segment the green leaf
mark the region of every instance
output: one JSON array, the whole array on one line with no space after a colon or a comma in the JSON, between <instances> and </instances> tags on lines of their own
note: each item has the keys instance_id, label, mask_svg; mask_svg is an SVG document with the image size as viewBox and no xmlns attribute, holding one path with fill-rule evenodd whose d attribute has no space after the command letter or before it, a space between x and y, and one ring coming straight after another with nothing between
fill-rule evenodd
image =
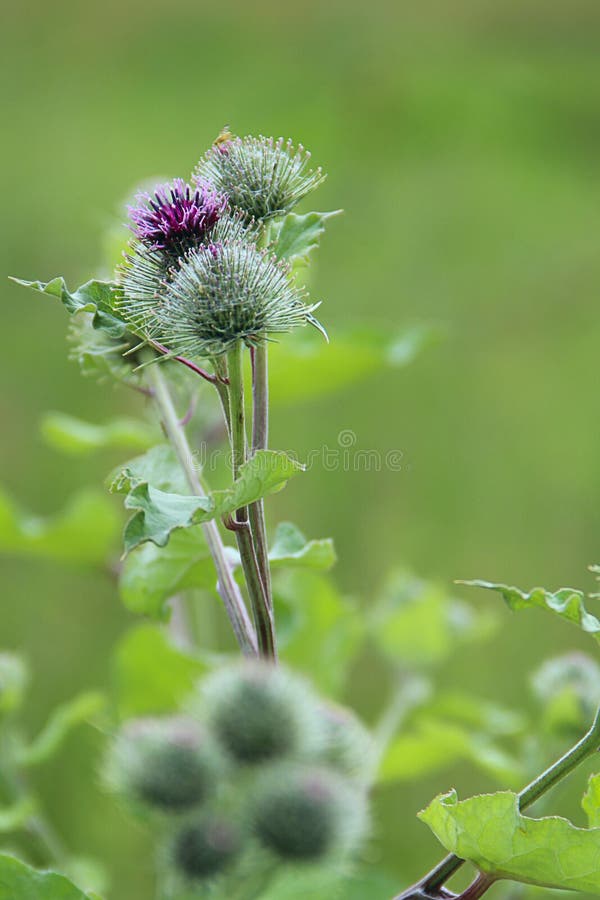
<instances>
[{"instance_id":1,"label":"green leaf","mask_svg":"<svg viewBox=\"0 0 600 900\"><path fill-rule=\"evenodd\" d=\"M566 819L555 817L536 819L524 817L518 810L518 796L510 791L473 797L464 801L458 801L455 790L439 796L418 816L429 826L445 848L463 859L471 861L482 871L492 876L547 887L600 894L600 828L588 829L578 828Z\"/></svg>"},{"instance_id":2,"label":"green leaf","mask_svg":"<svg viewBox=\"0 0 600 900\"><path fill-rule=\"evenodd\" d=\"M590 828L600 828L600 774L595 774L589 777L587 790L582 799L582 807L587 816Z\"/></svg>"},{"instance_id":3,"label":"green leaf","mask_svg":"<svg viewBox=\"0 0 600 900\"><path fill-rule=\"evenodd\" d=\"M580 627L583 631L593 635L600 642L600 620L586 610L584 603L584 593L570 588L563 588L553 593L540 587L534 588L528 592L522 591L515 587L479 580L459 581L460 584L492 590L500 593L510 608L515 611L532 608L541 608L551 612L568 621Z\"/></svg>"},{"instance_id":4,"label":"green leaf","mask_svg":"<svg viewBox=\"0 0 600 900\"><path fill-rule=\"evenodd\" d=\"M173 449L169 444L160 444L151 448L145 453L130 460L126 463L117 467L109 476L107 481L110 492L127 493L138 484L146 482L163 491L181 493L185 493L188 488L184 474Z\"/></svg>"},{"instance_id":5,"label":"green leaf","mask_svg":"<svg viewBox=\"0 0 600 900\"><path fill-rule=\"evenodd\" d=\"M178 649L171 644L163 630L153 625L142 625L130 630L118 644L114 654L112 666L112 677L116 707L121 718L173 712L178 709L185 697L190 693L198 679L208 670L207 663L195 656Z\"/></svg>"},{"instance_id":6,"label":"green leaf","mask_svg":"<svg viewBox=\"0 0 600 900\"><path fill-rule=\"evenodd\" d=\"M569 653L547 660L534 674L531 682L536 698L543 704L543 721L547 729L560 735L576 739L588 726L600 704L600 665L592 658L582 653Z\"/></svg>"},{"instance_id":7,"label":"green leaf","mask_svg":"<svg viewBox=\"0 0 600 900\"><path fill-rule=\"evenodd\" d=\"M22 749L19 755L19 762L25 766L33 766L44 762L53 756L60 748L72 730L79 725L87 721L101 711L105 706L106 701L104 695L98 692L85 692L64 704L57 707L52 713L41 732L33 742Z\"/></svg>"},{"instance_id":8,"label":"green leaf","mask_svg":"<svg viewBox=\"0 0 600 900\"><path fill-rule=\"evenodd\" d=\"M110 282L95 280L90 280L72 292L68 291L64 278L57 277L48 282L29 281L13 278L16 283L42 293L58 298L71 315L83 312L91 313L94 328L103 330L114 338L118 338L125 334L127 327L126 323L115 314L114 309L115 301L119 294L119 290L116 285Z\"/></svg>"},{"instance_id":9,"label":"green leaf","mask_svg":"<svg viewBox=\"0 0 600 900\"><path fill-rule=\"evenodd\" d=\"M358 652L364 636L363 618L355 605L346 599L341 597L332 581L324 574L315 571L297 569L280 574L275 583L276 620L280 623L279 632L282 659L289 665L307 673L323 692L338 697L343 688L351 664Z\"/></svg>"},{"instance_id":10,"label":"green leaf","mask_svg":"<svg viewBox=\"0 0 600 900\"><path fill-rule=\"evenodd\" d=\"M94 900L94 895L82 892L68 878L53 872L39 872L12 856L1 854L0 859L0 900Z\"/></svg>"},{"instance_id":11,"label":"green leaf","mask_svg":"<svg viewBox=\"0 0 600 900\"><path fill-rule=\"evenodd\" d=\"M400 570L391 576L380 599L373 609L370 620L371 635L382 652L394 662L417 667L426 667L440 664L463 643L487 638L495 626L495 619L450 596L442 585L420 579L406 571Z\"/></svg>"},{"instance_id":12,"label":"green leaf","mask_svg":"<svg viewBox=\"0 0 600 900\"><path fill-rule=\"evenodd\" d=\"M284 522L277 526L274 541L269 553L269 559L273 568L297 567L324 570L330 569L336 563L336 556L332 539L324 539L307 541L303 534L292 523Z\"/></svg>"},{"instance_id":13,"label":"green leaf","mask_svg":"<svg viewBox=\"0 0 600 900\"><path fill-rule=\"evenodd\" d=\"M126 554L144 541L151 541L161 547L166 544L173 530L187 527L231 514L236 510L282 488L290 477L303 469L300 464L284 453L273 451L259 451L240 468L238 479L227 489L213 492L207 496L201 497L170 493L159 490L146 482L135 484L130 468L124 475L120 484L130 486L131 490L125 500L125 507L136 511L125 527L124 544Z\"/></svg>"},{"instance_id":14,"label":"green leaf","mask_svg":"<svg viewBox=\"0 0 600 900\"><path fill-rule=\"evenodd\" d=\"M291 406L298 402L334 393L381 371L403 368L411 363L422 351L439 340L441 336L439 327L421 324L406 328L392 335L389 330L360 329L336 330L335 338L329 345L309 329L299 329L293 334L287 336L285 341L269 344L270 404Z\"/></svg>"},{"instance_id":15,"label":"green leaf","mask_svg":"<svg viewBox=\"0 0 600 900\"><path fill-rule=\"evenodd\" d=\"M27 795L10 806L0 807L0 833L9 833L23 828L36 811L36 804L34 799Z\"/></svg>"},{"instance_id":16,"label":"green leaf","mask_svg":"<svg viewBox=\"0 0 600 900\"><path fill-rule=\"evenodd\" d=\"M166 547L159 547L152 543L146 543L132 551L125 559L119 580L121 597L126 607L133 612L164 620L168 619L169 611L166 605L168 600L181 590L196 588L210 590L216 588L216 576L213 563L199 528L174 531Z\"/></svg>"},{"instance_id":17,"label":"green leaf","mask_svg":"<svg viewBox=\"0 0 600 900\"><path fill-rule=\"evenodd\" d=\"M272 224L270 233L272 250L279 258L304 263L308 262L308 254L319 245L319 240L325 229L325 224L327 220L340 214L342 209L323 213L317 212L311 212L304 214L289 213L280 221Z\"/></svg>"},{"instance_id":18,"label":"green leaf","mask_svg":"<svg viewBox=\"0 0 600 900\"><path fill-rule=\"evenodd\" d=\"M103 564L114 546L120 527L119 515L110 500L103 493L89 489L84 489L72 497L62 511L53 516L45 518L23 512L0 490L0 552L30 557L52 559L62 562L95 565Z\"/></svg>"},{"instance_id":19,"label":"green leaf","mask_svg":"<svg viewBox=\"0 0 600 900\"><path fill-rule=\"evenodd\" d=\"M101 425L93 424L61 412L48 412L43 418L41 424L41 432L47 444L65 454L77 456L103 449L125 449L142 450L151 447L156 440L156 430L145 423L131 418L117 418Z\"/></svg>"},{"instance_id":20,"label":"green leaf","mask_svg":"<svg viewBox=\"0 0 600 900\"><path fill-rule=\"evenodd\" d=\"M0 655L0 713L12 712L20 707L30 679L29 669L24 659L18 654L3 651Z\"/></svg>"}]
</instances>

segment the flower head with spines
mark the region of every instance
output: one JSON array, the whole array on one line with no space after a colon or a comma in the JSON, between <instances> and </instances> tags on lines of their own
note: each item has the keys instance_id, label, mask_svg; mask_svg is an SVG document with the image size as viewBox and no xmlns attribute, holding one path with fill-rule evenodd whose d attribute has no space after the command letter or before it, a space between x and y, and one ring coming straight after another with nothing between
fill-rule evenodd
<instances>
[{"instance_id":1,"label":"flower head with spines","mask_svg":"<svg viewBox=\"0 0 600 900\"><path fill-rule=\"evenodd\" d=\"M307 304L307 291L293 281L288 264L278 260L269 253L244 240L203 246L189 253L182 261L165 288L163 300L156 308L148 324L151 339L162 342L174 353L188 357L209 357L222 355L240 341L252 347L274 334L291 331L294 327L315 323L312 314L317 305Z\"/></svg>"},{"instance_id":2,"label":"flower head with spines","mask_svg":"<svg viewBox=\"0 0 600 900\"><path fill-rule=\"evenodd\" d=\"M310 153L301 145L294 146L291 140L246 136L215 143L199 162L193 177L197 184L210 183L216 191L226 194L231 205L242 210L247 217L262 220L287 213L301 200L324 181L325 176L320 168L309 169Z\"/></svg>"}]
</instances>

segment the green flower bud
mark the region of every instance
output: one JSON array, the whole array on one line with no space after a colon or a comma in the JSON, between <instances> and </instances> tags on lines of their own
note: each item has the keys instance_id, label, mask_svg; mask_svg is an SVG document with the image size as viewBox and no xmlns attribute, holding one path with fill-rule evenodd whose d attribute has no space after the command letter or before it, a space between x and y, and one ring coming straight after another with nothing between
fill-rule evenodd
<instances>
[{"instance_id":1,"label":"green flower bud","mask_svg":"<svg viewBox=\"0 0 600 900\"><path fill-rule=\"evenodd\" d=\"M368 780L370 764L372 758L373 746L371 735L357 717L348 709L332 704L325 704L321 710L325 732L325 738L324 747L320 757L324 763L330 765L344 774L362 780Z\"/></svg>"},{"instance_id":2,"label":"green flower bud","mask_svg":"<svg viewBox=\"0 0 600 900\"><path fill-rule=\"evenodd\" d=\"M256 791L251 817L254 832L262 844L284 860L291 861L319 862L328 856L349 852L364 833L366 820L364 794L332 770L285 767L265 775Z\"/></svg>"},{"instance_id":3,"label":"green flower bud","mask_svg":"<svg viewBox=\"0 0 600 900\"><path fill-rule=\"evenodd\" d=\"M234 861L240 850L241 838L237 827L224 819L213 816L205 816L188 822L179 830L173 841L171 851L173 865L184 878L191 880L200 880L212 877L222 872Z\"/></svg>"},{"instance_id":4,"label":"green flower bud","mask_svg":"<svg viewBox=\"0 0 600 900\"><path fill-rule=\"evenodd\" d=\"M317 708L315 699L303 680L293 676L280 667L276 668L269 664L256 662L218 672L204 682L204 693L207 701L209 721L220 743L237 762L244 764L255 764L293 755L304 755L311 752L322 744L322 725L316 712Z\"/></svg>"},{"instance_id":5,"label":"green flower bud","mask_svg":"<svg viewBox=\"0 0 600 900\"><path fill-rule=\"evenodd\" d=\"M211 794L218 771L218 761L209 739L194 722L179 718L141 719L129 722L116 739L109 758L108 769L109 780L120 793L145 806L168 812L178 812L201 804Z\"/></svg>"}]
</instances>

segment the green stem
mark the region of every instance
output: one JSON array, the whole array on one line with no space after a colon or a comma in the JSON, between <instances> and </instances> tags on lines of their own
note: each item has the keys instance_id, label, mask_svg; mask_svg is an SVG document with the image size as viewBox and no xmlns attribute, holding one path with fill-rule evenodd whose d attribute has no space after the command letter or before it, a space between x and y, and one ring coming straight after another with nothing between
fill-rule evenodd
<instances>
[{"instance_id":1,"label":"green stem","mask_svg":"<svg viewBox=\"0 0 600 900\"><path fill-rule=\"evenodd\" d=\"M600 749L600 708L591 727L584 737L557 761L526 786L518 795L519 810L524 811L532 805L554 786L569 775L584 761ZM464 860L451 853L420 882L399 896L394 900L407 900L412 896L416 896L415 889L433 893L451 877L463 864Z\"/></svg>"},{"instance_id":2,"label":"green stem","mask_svg":"<svg viewBox=\"0 0 600 900\"><path fill-rule=\"evenodd\" d=\"M217 572L218 588L237 640L242 650L246 655L253 656L257 655L257 640L242 595L233 575L217 525L213 520L201 525L210 552ZM205 495L195 468L191 449L184 430L179 421L168 386L160 369L160 364L154 364L148 367L148 374L154 393L154 399L162 420L166 434L172 445L184 473L190 489L194 495L201 496Z\"/></svg>"},{"instance_id":3,"label":"green stem","mask_svg":"<svg viewBox=\"0 0 600 900\"><path fill-rule=\"evenodd\" d=\"M253 358L253 409L252 432L252 453L267 449L269 424L268 415L269 394L268 389L268 343L264 340L254 349ZM264 500L260 499L249 507L249 518L256 550L260 573L269 605L273 611L273 605L270 567L268 553L268 546L264 510Z\"/></svg>"},{"instance_id":4,"label":"green stem","mask_svg":"<svg viewBox=\"0 0 600 900\"><path fill-rule=\"evenodd\" d=\"M276 658L275 636L272 614L261 577L252 533L249 522L247 506L237 510L235 532L254 617L260 655L271 660ZM230 431L232 455L232 467L234 481L238 478L240 469L246 460L247 445L245 421L243 374L242 343L238 342L228 354L229 399L230 407Z\"/></svg>"}]
</instances>

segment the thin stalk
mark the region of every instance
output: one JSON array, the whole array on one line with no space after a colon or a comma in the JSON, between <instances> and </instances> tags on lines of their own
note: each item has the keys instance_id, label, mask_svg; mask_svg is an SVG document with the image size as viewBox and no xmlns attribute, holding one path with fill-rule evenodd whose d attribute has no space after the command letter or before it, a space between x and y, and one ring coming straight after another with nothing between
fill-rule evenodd
<instances>
[{"instance_id":1,"label":"thin stalk","mask_svg":"<svg viewBox=\"0 0 600 900\"><path fill-rule=\"evenodd\" d=\"M236 525L235 532L254 617L260 655L271 660L276 658L275 635L272 614L260 573L252 532L250 526L247 507L242 507L236 511ZM228 354L230 421L230 432L232 455L232 467L234 481L238 478L240 469L246 460L247 444L245 423L242 346L239 341Z\"/></svg>"},{"instance_id":2,"label":"thin stalk","mask_svg":"<svg viewBox=\"0 0 600 900\"><path fill-rule=\"evenodd\" d=\"M495 882L495 879L481 872L477 877L465 891L459 895L458 900L479 900Z\"/></svg>"},{"instance_id":3,"label":"thin stalk","mask_svg":"<svg viewBox=\"0 0 600 900\"><path fill-rule=\"evenodd\" d=\"M240 590L234 578L217 525L214 521L201 524L203 532L217 572L219 593L222 599L236 638L244 654L251 656L257 655L257 645L256 636ZM197 496L206 496L194 466L192 452L184 430L179 421L168 386L158 365L153 365L148 368L148 376L151 381L154 392L154 400L161 417L166 434L173 447L192 493Z\"/></svg>"},{"instance_id":4,"label":"thin stalk","mask_svg":"<svg viewBox=\"0 0 600 900\"><path fill-rule=\"evenodd\" d=\"M519 810L523 811L532 805L554 786L569 775L584 761L600 749L600 708L592 725L584 737L558 760L526 786L518 795ZM433 893L451 877L463 864L464 860L451 853L417 884L402 894L397 896L394 900L407 900L412 896L418 896L413 892L420 889L426 894Z\"/></svg>"},{"instance_id":5,"label":"thin stalk","mask_svg":"<svg viewBox=\"0 0 600 900\"><path fill-rule=\"evenodd\" d=\"M253 396L252 443L252 454L268 448L269 411L268 366L268 343L264 340L254 350L252 356ZM255 544L260 573L269 605L273 611L272 591L264 508L264 502L261 498L249 507L249 519Z\"/></svg>"}]
</instances>

